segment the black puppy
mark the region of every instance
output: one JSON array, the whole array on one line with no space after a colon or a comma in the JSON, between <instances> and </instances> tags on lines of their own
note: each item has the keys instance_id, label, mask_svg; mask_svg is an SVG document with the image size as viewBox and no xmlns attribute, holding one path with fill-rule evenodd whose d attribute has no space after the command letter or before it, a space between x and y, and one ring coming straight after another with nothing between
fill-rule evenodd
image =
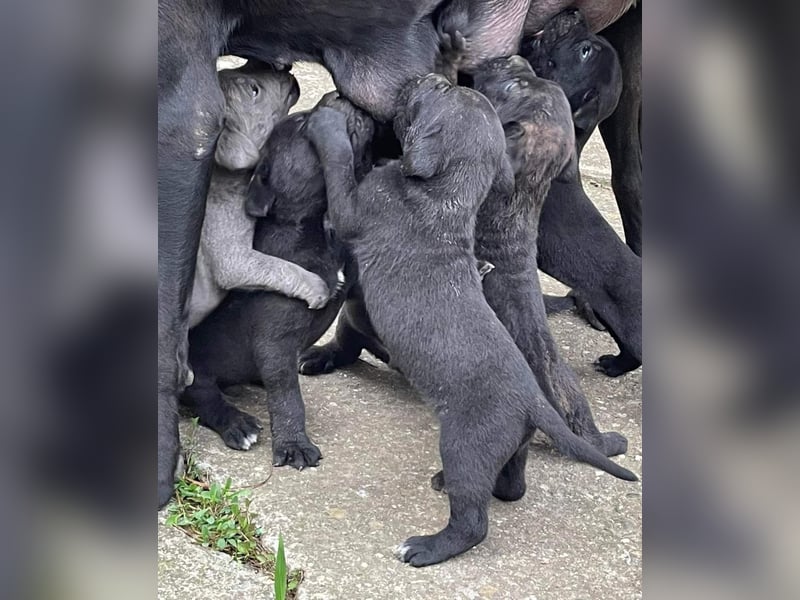
<instances>
[{"instance_id":1,"label":"black puppy","mask_svg":"<svg viewBox=\"0 0 800 600\"><path fill-rule=\"evenodd\" d=\"M538 242L538 264L540 269L573 288L575 298L584 302L584 313L595 314L621 348L619 356L605 355L598 359L597 368L611 376L617 376L641 366L642 346L641 336L642 292L641 259L624 243L601 215L584 191L579 170L572 165L554 179L541 213ZM523 52L539 76L556 82L562 87L570 103L575 130L578 161L583 148L598 124L615 110L622 88L621 68L615 50L605 39L591 33L580 12L564 11L549 21L539 35L523 40Z\"/></svg>"},{"instance_id":2,"label":"black puppy","mask_svg":"<svg viewBox=\"0 0 800 600\"><path fill-rule=\"evenodd\" d=\"M309 113L297 113L278 123L263 149L264 157L257 167L248 193L247 210L251 216L258 217L254 245L257 250L298 264L321 277L331 289L340 288L324 310L310 311L303 302L276 293L238 291L231 293L217 310L190 332L190 359L196 378L181 398L196 413L201 423L217 431L228 446L246 451L256 440L261 427L256 419L233 406L221 396L220 386L258 382L266 388L271 421L273 464L278 466L287 464L299 469L317 465L321 456L319 450L308 438L305 431L305 413L296 370L298 353L319 338L332 323L346 293L342 286L350 274L345 274L345 257L324 231L323 219L327 204L323 174L316 154L305 137ZM360 167L366 168L369 157L367 150L374 130L371 119L345 100L329 93L319 104L337 112L347 123L347 129Z\"/></svg>"},{"instance_id":3,"label":"black puppy","mask_svg":"<svg viewBox=\"0 0 800 600\"><path fill-rule=\"evenodd\" d=\"M504 500L518 499L525 492L524 467L532 430L541 428L561 451L625 479L636 480L635 475L611 461L572 432L544 398L523 356L484 298L473 248L477 209L501 169L506 169L504 131L488 100L475 91L452 86L443 76L430 74L411 83L402 91L394 127L403 147L402 158L376 168L358 186L354 176L352 151L340 113L320 110L310 117L310 139L321 156L329 198L329 216L336 234L351 251L359 269L359 280L373 325L400 370L435 409L441 421L440 450L452 515L446 528L434 535L410 538L397 549L400 559L415 566L435 564L470 549L486 536L488 525L488 504L492 493Z\"/></svg>"},{"instance_id":4,"label":"black puppy","mask_svg":"<svg viewBox=\"0 0 800 600\"><path fill-rule=\"evenodd\" d=\"M640 132L642 91L641 87L642 47L642 0L572 0L563 4L556 0L532 0L524 28L526 36L531 39L548 27L548 21L570 5L573 11L580 10L586 21L590 32L598 33L610 42L617 52L622 65L623 89L619 103L615 111L600 124L600 130L608 152L612 168L612 185L622 221L626 242L637 255L641 256L642 232L642 149ZM528 53L524 45L520 53L527 57ZM541 75L538 66L534 65L535 71Z\"/></svg>"},{"instance_id":5,"label":"black puppy","mask_svg":"<svg viewBox=\"0 0 800 600\"><path fill-rule=\"evenodd\" d=\"M513 177L508 180L498 179L479 211L476 228L476 257L494 265L495 269L483 279L485 298L511 334L530 366L551 405L559 411L573 430L609 456L624 453L627 447L627 440L616 432L601 433L594 422L589 405L579 385L576 375L560 355L548 325L538 276L536 250L539 215L553 179L570 161L575 164L573 127L568 101L558 84L537 77L523 57L516 56L489 62L475 77L474 86L491 101L506 130L508 141L507 151L513 168Z\"/></svg>"}]
</instances>

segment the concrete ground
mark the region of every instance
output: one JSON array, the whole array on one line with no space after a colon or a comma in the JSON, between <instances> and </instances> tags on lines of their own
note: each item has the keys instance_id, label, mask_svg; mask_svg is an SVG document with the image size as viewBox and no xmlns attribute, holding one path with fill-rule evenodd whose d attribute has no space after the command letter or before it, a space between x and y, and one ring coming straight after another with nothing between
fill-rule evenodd
<instances>
[{"instance_id":1,"label":"concrete ground","mask_svg":"<svg viewBox=\"0 0 800 600\"><path fill-rule=\"evenodd\" d=\"M430 489L429 479L440 467L437 420L401 376L365 353L354 367L326 376L301 378L309 434L325 455L320 467L299 472L287 467L272 469L268 427L258 444L245 453L228 449L216 434L201 427L196 434L196 454L217 479L231 478L236 486L269 481L252 491L252 506L271 546L282 532L290 565L306 571L299 593L300 600L345 599L401 599L626 600L641 597L641 483L628 483L562 457L540 443L534 447L527 468L528 494L516 503L491 502L489 537L478 547L443 564L417 570L394 559L391 549L409 536L436 532L448 521L447 497ZM641 474L641 369L615 380L595 372L591 363L597 356L617 350L609 334L595 331L571 313L552 318L550 323L561 352L578 374L601 430L617 430L629 439L629 452L617 461ZM159 598L179 600L272 598L272 580L231 561L226 555L199 547L179 530L166 527L159 518ZM609 180L610 171L606 154L598 134L585 149L582 166L585 186L598 207L620 233L621 228ZM320 67L299 65L294 69L303 90L298 109L308 108L333 85ZM269 424L263 388L244 386L237 397L241 407ZM543 275L545 292L563 292L563 286ZM181 424L185 439L191 423L186 420Z\"/></svg>"}]
</instances>

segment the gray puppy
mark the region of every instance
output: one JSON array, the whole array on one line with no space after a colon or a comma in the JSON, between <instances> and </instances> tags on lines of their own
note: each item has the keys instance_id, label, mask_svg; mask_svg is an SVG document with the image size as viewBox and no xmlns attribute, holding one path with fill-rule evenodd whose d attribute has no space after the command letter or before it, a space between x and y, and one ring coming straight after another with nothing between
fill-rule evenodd
<instances>
[{"instance_id":1,"label":"gray puppy","mask_svg":"<svg viewBox=\"0 0 800 600\"><path fill-rule=\"evenodd\" d=\"M220 84L226 99L225 125L216 146L214 170L208 194L190 306L189 326L194 327L216 308L230 289L258 289L276 292L303 300L313 309L322 308L328 301L329 291L324 281L317 275L289 261L253 250L254 219L245 213L245 200L253 169L259 160L259 153L276 123L286 116L299 97L299 89L296 79L287 71L278 71L266 65L248 63L243 68L219 71Z\"/></svg>"},{"instance_id":2,"label":"gray puppy","mask_svg":"<svg viewBox=\"0 0 800 600\"><path fill-rule=\"evenodd\" d=\"M450 504L450 523L436 535L412 537L398 548L399 559L417 566L436 564L468 550L484 539L488 528L488 507L491 494L506 501L520 498L525 490L524 470L528 443L535 427L543 429L560 451L626 480L636 480L636 475L614 463L574 433L546 401L528 365L510 335L485 300L473 248L477 211L497 176L514 180L505 156L506 142L500 121L488 100L476 91L451 85L443 76L431 74L411 82L400 95L394 127L403 148L403 157L371 171L360 185L356 182L352 149L343 115L323 108L309 117L309 135L323 165L328 196L328 213L336 236L350 251L357 266L366 307L376 331L398 368L433 406L441 421L440 451Z\"/></svg>"}]
</instances>

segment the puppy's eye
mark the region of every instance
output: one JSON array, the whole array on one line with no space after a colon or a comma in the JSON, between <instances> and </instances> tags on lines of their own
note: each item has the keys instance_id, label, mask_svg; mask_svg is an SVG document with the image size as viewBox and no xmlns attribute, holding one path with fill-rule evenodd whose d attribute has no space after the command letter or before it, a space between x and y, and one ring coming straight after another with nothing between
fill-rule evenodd
<instances>
[{"instance_id":1,"label":"puppy's eye","mask_svg":"<svg viewBox=\"0 0 800 600\"><path fill-rule=\"evenodd\" d=\"M589 44L585 44L581 47L580 51L580 55L582 60L586 60L590 55L592 51L592 46Z\"/></svg>"},{"instance_id":2,"label":"puppy's eye","mask_svg":"<svg viewBox=\"0 0 800 600\"><path fill-rule=\"evenodd\" d=\"M554 61L553 60L549 60L548 59L547 64L548 69L555 69L556 65Z\"/></svg>"},{"instance_id":3,"label":"puppy's eye","mask_svg":"<svg viewBox=\"0 0 800 600\"><path fill-rule=\"evenodd\" d=\"M260 91L259 87L255 84L251 84L250 89L250 94L252 98L256 98L259 95Z\"/></svg>"},{"instance_id":4,"label":"puppy's eye","mask_svg":"<svg viewBox=\"0 0 800 600\"><path fill-rule=\"evenodd\" d=\"M504 90L505 93L509 93L516 89L520 87L520 80L518 79L513 79L513 80L509 82L505 85Z\"/></svg>"}]
</instances>

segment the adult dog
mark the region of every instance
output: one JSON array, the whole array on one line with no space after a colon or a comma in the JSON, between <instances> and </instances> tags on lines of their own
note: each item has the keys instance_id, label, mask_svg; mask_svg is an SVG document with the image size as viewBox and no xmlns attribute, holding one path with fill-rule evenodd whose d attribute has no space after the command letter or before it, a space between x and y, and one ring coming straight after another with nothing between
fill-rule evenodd
<instances>
[{"instance_id":1,"label":"adult dog","mask_svg":"<svg viewBox=\"0 0 800 600\"><path fill-rule=\"evenodd\" d=\"M492 494L504 500L517 500L525 491L524 468L533 429L541 428L561 451L624 479L635 480L635 475L614 463L573 432L544 398L522 354L484 298L473 248L477 210L496 178L513 180L506 157L506 140L499 120L487 99L472 90L452 86L443 76L431 74L409 84L402 94L394 127L403 147L402 158L373 169L360 185L355 181L351 146L341 114L321 110L310 117L310 137L322 161L329 198L329 214L335 233L351 251L359 272L359 280L373 325L400 370L435 409L441 422L440 450L450 505L449 524L438 534L408 538L398 549L398 558L417 567L441 562L466 551L484 539L488 528L488 504ZM569 158L562 144L547 145L547 150ZM539 122L536 133L546 140L548 126ZM562 93L563 109L568 119L568 109Z\"/></svg>"},{"instance_id":2,"label":"adult dog","mask_svg":"<svg viewBox=\"0 0 800 600\"><path fill-rule=\"evenodd\" d=\"M538 267L573 288L574 294L589 306L620 347L620 355L602 355L596 363L598 370L616 377L640 366L642 354L642 285L641 260L615 233L584 192L579 170L573 165L555 177L540 215L538 243ZM521 51L539 76L557 82L562 88L570 102L579 164L581 151L599 123L615 111L622 88L622 74L616 52L607 40L590 32L585 20L578 10L567 10L552 18L537 36L524 38Z\"/></svg>"},{"instance_id":3,"label":"adult dog","mask_svg":"<svg viewBox=\"0 0 800 600\"><path fill-rule=\"evenodd\" d=\"M255 418L241 411L222 397L220 387L257 382L265 386L271 423L273 462L275 466L290 465L299 469L317 464L322 455L305 432L305 412L296 369L298 353L319 338L331 326L347 289L338 289L325 309L310 312L303 302L278 293L233 291L219 308L189 333L189 358L196 376L193 384L186 389L180 401L192 409L202 424L216 431L230 448L246 450L256 441L261 427ZM332 290L345 284L346 258L323 229L323 218L327 207L325 184L320 163L306 136L309 112L295 114L279 123L268 140L248 192L247 209L250 215L258 218L254 244L255 250L301 265L324 280ZM353 148L360 171L364 171L369 161L369 146L373 133L372 119L345 101L330 93L318 105L336 109L347 122L346 133L353 142Z\"/></svg>"}]
</instances>

